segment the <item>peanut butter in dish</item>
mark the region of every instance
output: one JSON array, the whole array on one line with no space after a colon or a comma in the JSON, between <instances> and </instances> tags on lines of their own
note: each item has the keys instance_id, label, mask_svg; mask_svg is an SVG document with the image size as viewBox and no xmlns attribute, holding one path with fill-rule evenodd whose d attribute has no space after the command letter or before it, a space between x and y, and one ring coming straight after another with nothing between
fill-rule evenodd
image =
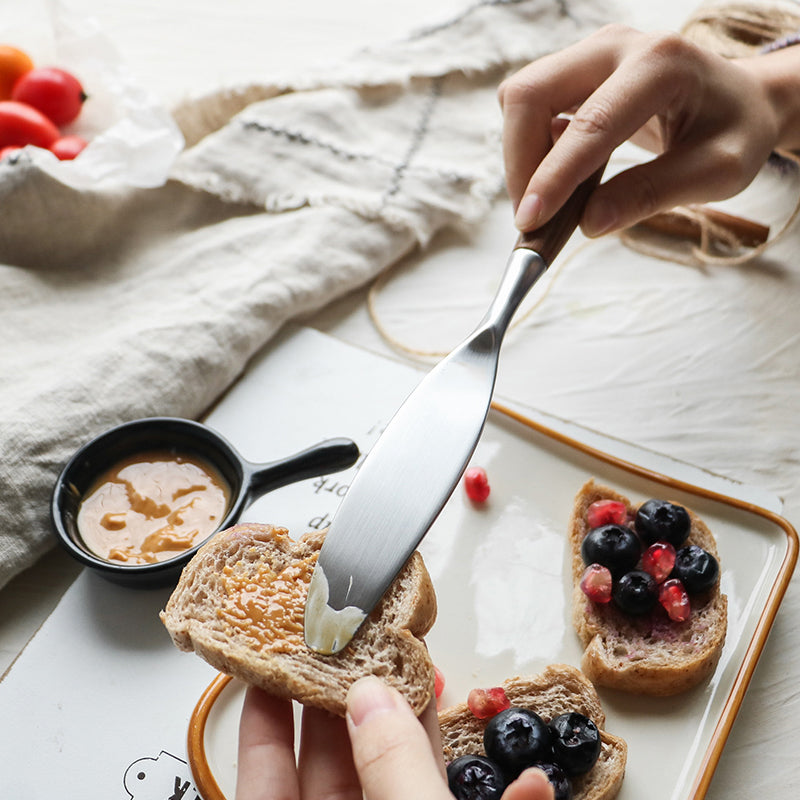
<instances>
[{"instance_id":1,"label":"peanut butter in dish","mask_svg":"<svg viewBox=\"0 0 800 800\"><path fill-rule=\"evenodd\" d=\"M226 594L230 601L217 611L218 617L229 625L235 633L246 638L255 649L286 653L304 648L304 616L306 596L318 553L314 552L305 558L295 560L277 571L265 562L258 563L255 573L251 567L243 564L225 567L223 571Z\"/></svg>"},{"instance_id":2,"label":"peanut butter in dish","mask_svg":"<svg viewBox=\"0 0 800 800\"><path fill-rule=\"evenodd\" d=\"M215 470L199 459L165 451L138 454L118 463L101 476L82 501L77 516L77 526L83 542L95 555L110 561L134 564L144 564L167 560L196 545L216 530L224 518L230 498L227 484Z\"/></svg>"}]
</instances>

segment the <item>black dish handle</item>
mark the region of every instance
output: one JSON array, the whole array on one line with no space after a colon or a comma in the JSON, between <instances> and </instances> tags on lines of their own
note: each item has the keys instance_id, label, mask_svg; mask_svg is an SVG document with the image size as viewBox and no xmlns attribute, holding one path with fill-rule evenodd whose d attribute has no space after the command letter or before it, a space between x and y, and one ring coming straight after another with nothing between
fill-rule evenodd
<instances>
[{"instance_id":1,"label":"black dish handle","mask_svg":"<svg viewBox=\"0 0 800 800\"><path fill-rule=\"evenodd\" d=\"M347 438L333 438L321 442L297 453L273 462L258 464L244 461L245 475L245 505L248 505L266 493L291 483L343 470L355 464L360 454L356 443Z\"/></svg>"}]
</instances>

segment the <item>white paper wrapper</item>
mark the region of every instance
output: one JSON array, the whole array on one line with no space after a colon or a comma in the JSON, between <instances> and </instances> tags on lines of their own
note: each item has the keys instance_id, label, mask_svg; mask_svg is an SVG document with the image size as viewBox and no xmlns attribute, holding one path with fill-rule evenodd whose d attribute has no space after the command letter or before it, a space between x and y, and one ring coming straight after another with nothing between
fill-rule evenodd
<instances>
[{"instance_id":1,"label":"white paper wrapper","mask_svg":"<svg viewBox=\"0 0 800 800\"><path fill-rule=\"evenodd\" d=\"M49 151L29 146L0 165L0 182L13 171L15 180L19 179L19 169L42 171L66 185L79 189L105 189L125 186L152 187L163 184L176 156L183 147L183 137L169 113L156 99L138 85L111 43L94 20L80 17L61 0L18 0L4 5L5 12L0 20L0 41L24 49L38 66L58 66L75 74L89 97L76 121L63 128L63 132L82 136L90 143L76 160L60 161Z\"/></svg>"}]
</instances>

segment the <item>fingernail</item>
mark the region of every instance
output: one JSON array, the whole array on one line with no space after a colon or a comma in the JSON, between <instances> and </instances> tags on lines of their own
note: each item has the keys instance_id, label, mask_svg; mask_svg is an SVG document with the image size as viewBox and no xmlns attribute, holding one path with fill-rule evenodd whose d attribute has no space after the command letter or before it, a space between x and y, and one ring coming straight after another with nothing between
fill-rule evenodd
<instances>
[{"instance_id":1,"label":"fingernail","mask_svg":"<svg viewBox=\"0 0 800 800\"><path fill-rule=\"evenodd\" d=\"M518 777L533 782L541 783L545 782L549 783L549 780L545 772L541 769L537 767L529 767L522 772Z\"/></svg>"},{"instance_id":2,"label":"fingernail","mask_svg":"<svg viewBox=\"0 0 800 800\"><path fill-rule=\"evenodd\" d=\"M545 789L550 788L550 781L545 772L537 767L532 767L523 771L516 780L526 784L535 792L540 793Z\"/></svg>"},{"instance_id":3,"label":"fingernail","mask_svg":"<svg viewBox=\"0 0 800 800\"><path fill-rule=\"evenodd\" d=\"M524 196L520 202L515 215L515 224L518 229L525 230L535 227L542 211L542 202L539 196L535 192Z\"/></svg>"},{"instance_id":4,"label":"fingernail","mask_svg":"<svg viewBox=\"0 0 800 800\"><path fill-rule=\"evenodd\" d=\"M582 224L582 229L587 236L598 236L615 227L619 219L618 211L613 202L605 201L588 204Z\"/></svg>"},{"instance_id":5,"label":"fingernail","mask_svg":"<svg viewBox=\"0 0 800 800\"><path fill-rule=\"evenodd\" d=\"M393 692L384 682L373 676L367 676L356 681L350 688L347 695L347 716L354 726L358 727L374 715L394 710L396 706Z\"/></svg>"}]
</instances>

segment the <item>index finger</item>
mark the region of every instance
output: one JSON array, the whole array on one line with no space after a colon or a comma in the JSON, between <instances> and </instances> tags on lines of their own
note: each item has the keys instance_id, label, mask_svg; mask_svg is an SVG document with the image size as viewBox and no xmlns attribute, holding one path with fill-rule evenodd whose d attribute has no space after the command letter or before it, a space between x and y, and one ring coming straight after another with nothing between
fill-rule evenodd
<instances>
[{"instance_id":1,"label":"index finger","mask_svg":"<svg viewBox=\"0 0 800 800\"><path fill-rule=\"evenodd\" d=\"M616 66L616 59L611 57L600 36L596 34L563 50L543 57L525 67L501 84L499 97L503 113L503 149L508 192L515 210L527 187L531 177L552 146L552 121L560 114L574 110L612 73Z\"/></svg>"},{"instance_id":2,"label":"index finger","mask_svg":"<svg viewBox=\"0 0 800 800\"><path fill-rule=\"evenodd\" d=\"M674 97L684 90L682 81L678 79L679 66L667 73L652 54L648 60L630 56L599 85L579 107L559 138L530 175L524 196L538 198L537 219L525 220L526 207L521 208L516 222L524 230L539 226L548 220L563 204L577 186L609 159L615 149L630 138L653 118L668 113Z\"/></svg>"},{"instance_id":3,"label":"index finger","mask_svg":"<svg viewBox=\"0 0 800 800\"><path fill-rule=\"evenodd\" d=\"M239 726L238 765L236 792L236 800L299 800L300 796L294 749L294 725L292 705L290 701L278 699L254 687L247 688Z\"/></svg>"},{"instance_id":4,"label":"index finger","mask_svg":"<svg viewBox=\"0 0 800 800\"><path fill-rule=\"evenodd\" d=\"M355 767L344 718L335 716L324 710L307 706L303 709L299 769L302 800L362 800L362 790Z\"/></svg>"}]
</instances>

